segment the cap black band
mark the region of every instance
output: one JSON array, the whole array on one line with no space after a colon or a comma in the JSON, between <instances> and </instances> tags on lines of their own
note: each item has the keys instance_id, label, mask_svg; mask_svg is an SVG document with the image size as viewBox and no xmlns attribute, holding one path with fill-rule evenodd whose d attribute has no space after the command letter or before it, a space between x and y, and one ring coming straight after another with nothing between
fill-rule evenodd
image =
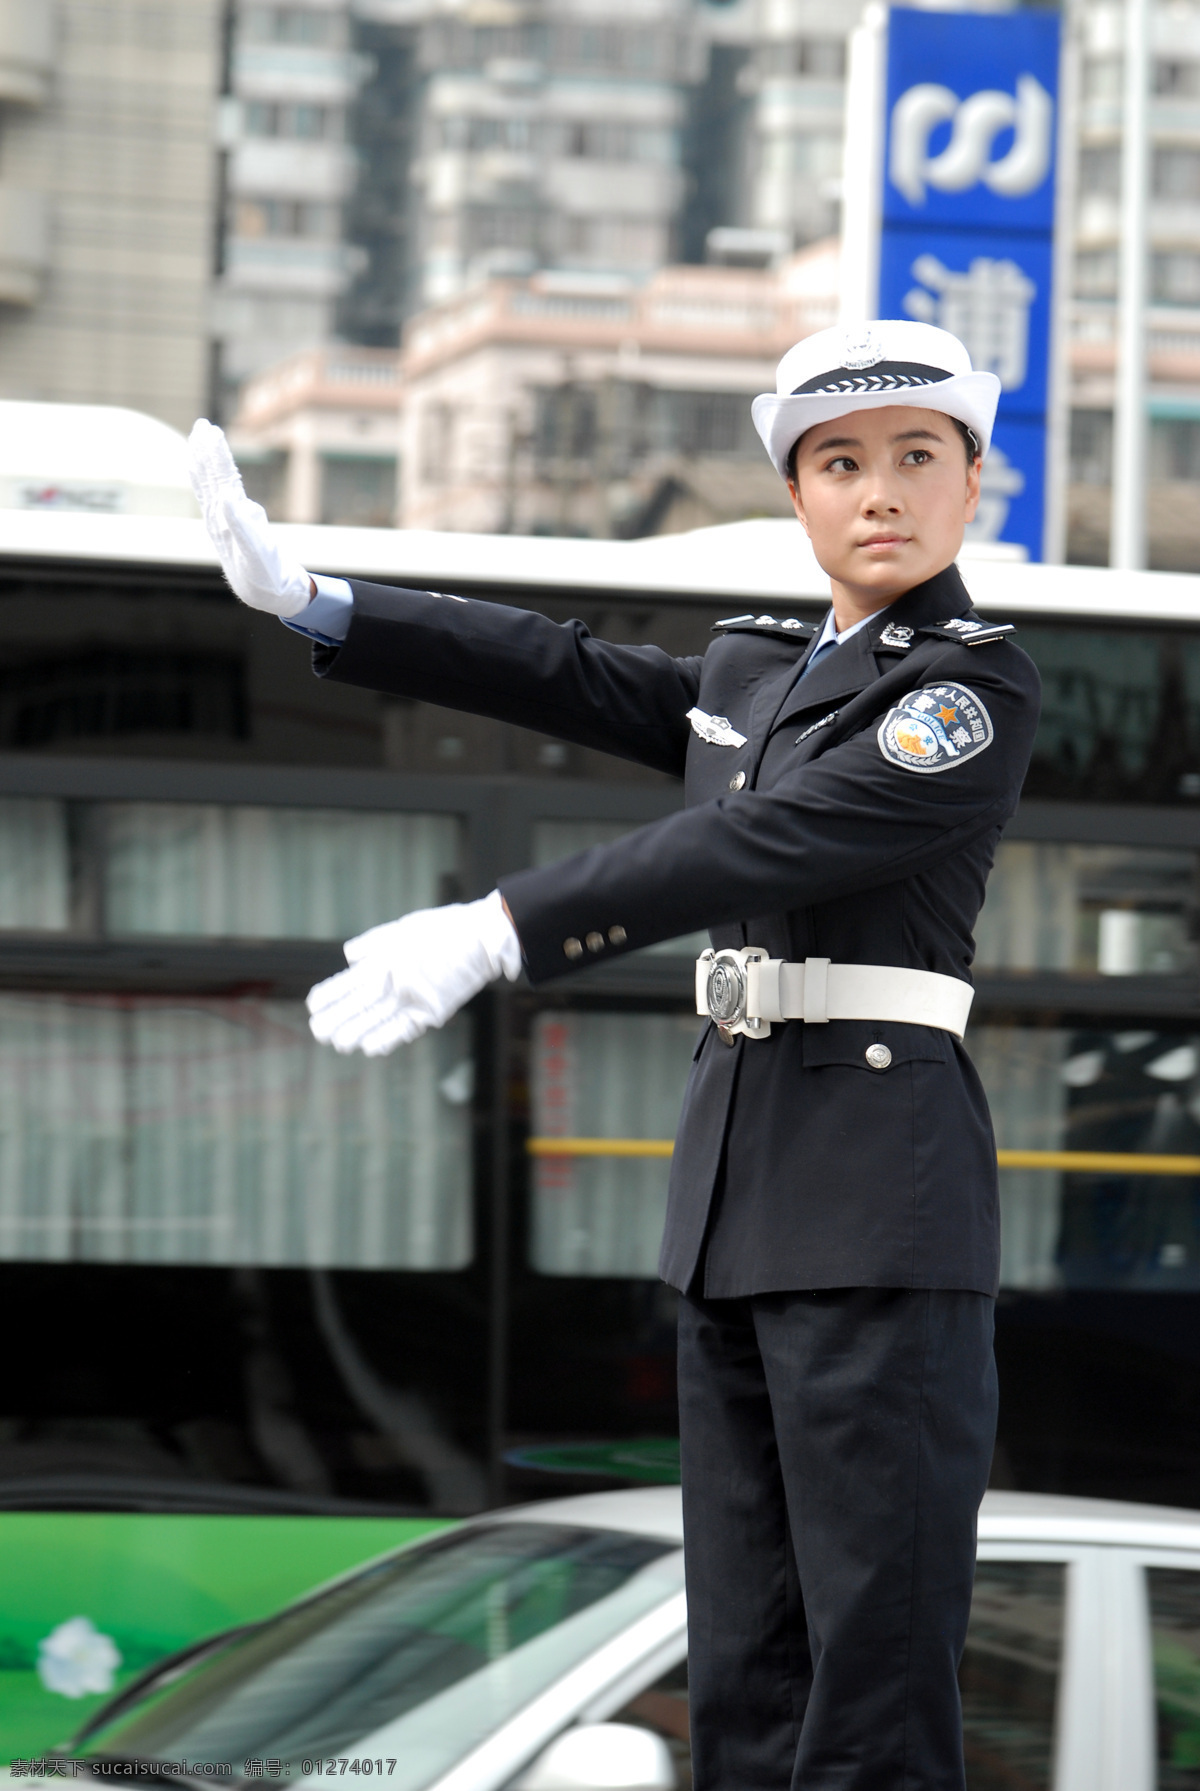
<instances>
[{"instance_id":1,"label":"cap black band","mask_svg":"<svg viewBox=\"0 0 1200 1791\"><path fill-rule=\"evenodd\" d=\"M869 368L856 370L844 367L832 370L815 377L794 389L791 395L847 395L906 389L943 382L954 376L948 370L924 364L882 361Z\"/></svg>"}]
</instances>

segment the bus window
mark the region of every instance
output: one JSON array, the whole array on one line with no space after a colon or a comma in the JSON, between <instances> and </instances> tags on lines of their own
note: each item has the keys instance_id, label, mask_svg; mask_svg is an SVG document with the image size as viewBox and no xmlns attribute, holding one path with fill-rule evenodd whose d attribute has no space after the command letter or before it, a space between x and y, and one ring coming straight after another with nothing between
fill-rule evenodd
<instances>
[{"instance_id":1,"label":"bus window","mask_svg":"<svg viewBox=\"0 0 1200 1791\"><path fill-rule=\"evenodd\" d=\"M386 1060L341 1055L315 1045L301 1002L92 994L72 996L0 993L0 1258L44 1261L441 1270L462 1268L472 1255L470 1140L471 1048L469 1022L461 1018Z\"/></svg>"},{"instance_id":2,"label":"bus window","mask_svg":"<svg viewBox=\"0 0 1200 1791\"><path fill-rule=\"evenodd\" d=\"M533 1131L539 1137L656 1140L665 1145L674 1135L699 1024L692 1015L543 1012L536 1021L532 1046ZM533 1171L531 1259L535 1269L546 1275L655 1277L665 1211L669 1162L665 1154L649 1157L564 1155L535 1157Z\"/></svg>"},{"instance_id":3,"label":"bus window","mask_svg":"<svg viewBox=\"0 0 1200 1791\"><path fill-rule=\"evenodd\" d=\"M1200 1575L1193 1570L1151 1567L1146 1570L1151 1620L1157 1725L1157 1791L1194 1791L1200 1784Z\"/></svg>"},{"instance_id":4,"label":"bus window","mask_svg":"<svg viewBox=\"0 0 1200 1791\"><path fill-rule=\"evenodd\" d=\"M1026 798L1119 802L1188 803L1200 796L1200 644L1193 635L1167 629L1059 626L1021 620L1019 643L1038 665L1043 687L1042 713L1025 790Z\"/></svg>"},{"instance_id":5,"label":"bus window","mask_svg":"<svg viewBox=\"0 0 1200 1791\"><path fill-rule=\"evenodd\" d=\"M66 804L52 800L0 797L0 928L27 930L63 930L69 925L71 876Z\"/></svg>"},{"instance_id":6,"label":"bus window","mask_svg":"<svg viewBox=\"0 0 1200 1791\"><path fill-rule=\"evenodd\" d=\"M1200 1161L1200 1036L1145 1027L1106 1029L983 1025L969 1029L967 1044L988 1095L1001 1158L1002 1286L1031 1292L1055 1289L1120 1288L1153 1291L1200 1290L1200 1174L1189 1173L1190 1162ZM1091 1153L1090 1163L1007 1166L1005 1152ZM1182 1158L1183 1173L1133 1173L1128 1157Z\"/></svg>"},{"instance_id":7,"label":"bus window","mask_svg":"<svg viewBox=\"0 0 1200 1791\"><path fill-rule=\"evenodd\" d=\"M451 899L461 860L461 823L453 815L141 802L99 805L96 816L103 869L105 925L112 934L266 938L323 938L341 940L410 911Z\"/></svg>"},{"instance_id":8,"label":"bus window","mask_svg":"<svg viewBox=\"0 0 1200 1791\"><path fill-rule=\"evenodd\" d=\"M1197 893L1197 855L1193 852L1138 847L1081 845L1013 840L1001 842L976 930L976 967L993 970L1043 970L1107 975L1180 974L1195 970L1198 952L1192 935Z\"/></svg>"}]
</instances>

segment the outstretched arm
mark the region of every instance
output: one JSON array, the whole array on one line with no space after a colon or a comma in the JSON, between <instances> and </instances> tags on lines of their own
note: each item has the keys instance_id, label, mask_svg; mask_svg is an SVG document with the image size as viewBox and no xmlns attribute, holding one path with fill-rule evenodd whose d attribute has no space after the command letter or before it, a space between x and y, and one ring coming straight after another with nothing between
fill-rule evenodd
<instances>
[{"instance_id":1,"label":"outstretched arm","mask_svg":"<svg viewBox=\"0 0 1200 1791\"><path fill-rule=\"evenodd\" d=\"M497 604L356 581L311 579L306 569L288 561L261 507L248 500L223 432L201 419L191 436L193 486L229 583L241 599L314 637L314 668L320 676L501 719L682 777L689 733L687 713L697 699L701 659L676 659L652 646L622 646L596 640L580 621L554 624L540 614Z\"/></svg>"}]
</instances>

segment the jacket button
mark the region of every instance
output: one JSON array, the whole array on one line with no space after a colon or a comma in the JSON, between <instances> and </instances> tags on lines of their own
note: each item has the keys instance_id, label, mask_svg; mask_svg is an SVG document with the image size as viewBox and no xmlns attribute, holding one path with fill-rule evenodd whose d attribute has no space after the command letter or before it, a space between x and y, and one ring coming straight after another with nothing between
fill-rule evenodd
<instances>
[{"instance_id":1,"label":"jacket button","mask_svg":"<svg viewBox=\"0 0 1200 1791\"><path fill-rule=\"evenodd\" d=\"M618 947L626 943L627 937L626 929L619 925L614 925L608 929L608 940L613 946Z\"/></svg>"},{"instance_id":2,"label":"jacket button","mask_svg":"<svg viewBox=\"0 0 1200 1791\"><path fill-rule=\"evenodd\" d=\"M580 939L573 937L564 940L563 947L564 954L571 960L575 960L581 957L584 949Z\"/></svg>"},{"instance_id":3,"label":"jacket button","mask_svg":"<svg viewBox=\"0 0 1200 1791\"><path fill-rule=\"evenodd\" d=\"M892 1054L889 1048L881 1043L874 1043L866 1049L865 1056L867 1064L874 1070L884 1070L890 1066L892 1059Z\"/></svg>"},{"instance_id":4,"label":"jacket button","mask_svg":"<svg viewBox=\"0 0 1200 1791\"><path fill-rule=\"evenodd\" d=\"M606 941L603 934L597 931L591 931L586 936L586 946L593 953L598 953L604 949Z\"/></svg>"},{"instance_id":5,"label":"jacket button","mask_svg":"<svg viewBox=\"0 0 1200 1791\"><path fill-rule=\"evenodd\" d=\"M740 771L730 780L729 787L730 791L740 791L744 786L746 782L746 775L744 771Z\"/></svg>"}]
</instances>

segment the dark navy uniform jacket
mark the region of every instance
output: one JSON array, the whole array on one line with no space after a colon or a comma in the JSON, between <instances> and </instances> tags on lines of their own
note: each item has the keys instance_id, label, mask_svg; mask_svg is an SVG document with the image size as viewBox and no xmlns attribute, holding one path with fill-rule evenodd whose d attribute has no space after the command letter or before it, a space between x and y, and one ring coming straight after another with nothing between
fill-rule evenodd
<instances>
[{"instance_id":1,"label":"dark navy uniform jacket","mask_svg":"<svg viewBox=\"0 0 1200 1791\"><path fill-rule=\"evenodd\" d=\"M685 809L613 843L502 881L533 983L703 927L718 947L756 945L775 957L910 967L970 980L974 925L1001 830L1016 807L1039 716L1039 677L1014 642L976 618L955 566L891 604L801 678L813 630L747 615L721 627L703 657L676 659L657 649L596 641L579 621L558 625L533 612L350 581L356 608L343 645L315 647L315 669L324 676L505 720L685 777ZM912 1024L792 1021L728 1048L707 1023L697 1045L674 1153L660 1272L669 1283L713 1296L871 1285L996 1292L999 1254L996 1151L984 1094L966 1051L948 1032ZM890 1048L888 1068L872 1069L865 1052L876 1041Z\"/></svg>"}]
</instances>

